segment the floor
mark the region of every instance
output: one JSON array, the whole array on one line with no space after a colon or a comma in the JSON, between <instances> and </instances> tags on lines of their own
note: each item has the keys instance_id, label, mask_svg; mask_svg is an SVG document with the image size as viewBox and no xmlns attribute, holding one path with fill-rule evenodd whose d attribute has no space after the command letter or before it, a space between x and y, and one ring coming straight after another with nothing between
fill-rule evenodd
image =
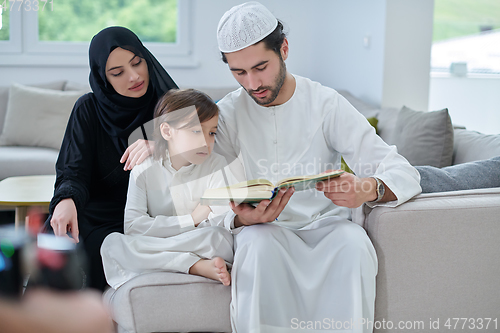
<instances>
[{"instance_id":1,"label":"floor","mask_svg":"<svg viewBox=\"0 0 500 333\"><path fill-rule=\"evenodd\" d=\"M15 221L15 211L13 210L0 210L0 225L13 224ZM47 219L48 215L49 214L43 214L42 221L44 221Z\"/></svg>"},{"instance_id":2,"label":"floor","mask_svg":"<svg viewBox=\"0 0 500 333\"><path fill-rule=\"evenodd\" d=\"M0 225L11 224L9 223L14 223L15 219L15 211L13 210L11 211L0 211Z\"/></svg>"}]
</instances>

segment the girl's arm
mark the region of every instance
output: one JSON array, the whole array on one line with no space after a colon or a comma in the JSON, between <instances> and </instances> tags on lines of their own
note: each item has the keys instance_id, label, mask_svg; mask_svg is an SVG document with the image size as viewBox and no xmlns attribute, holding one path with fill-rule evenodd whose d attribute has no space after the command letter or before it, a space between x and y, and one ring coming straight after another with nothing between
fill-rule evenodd
<instances>
[{"instance_id":1,"label":"girl's arm","mask_svg":"<svg viewBox=\"0 0 500 333\"><path fill-rule=\"evenodd\" d=\"M214 166L212 166L213 171L207 188L218 188L228 186L238 182L233 174L224 157L218 155L215 161ZM209 208L210 212L207 219L201 223L198 227L217 226L225 227L230 230L230 225L234 215L231 210L228 203L226 206L203 206Z\"/></svg>"},{"instance_id":2,"label":"girl's arm","mask_svg":"<svg viewBox=\"0 0 500 333\"><path fill-rule=\"evenodd\" d=\"M194 230L199 222L194 220L192 214L178 216L169 216L159 215L155 217L151 217L148 213L147 193L145 177L145 172L139 173L138 169L135 168L131 171L125 211L124 226L124 233L127 235L141 235L159 237L164 238L174 236L187 231Z\"/></svg>"}]
</instances>

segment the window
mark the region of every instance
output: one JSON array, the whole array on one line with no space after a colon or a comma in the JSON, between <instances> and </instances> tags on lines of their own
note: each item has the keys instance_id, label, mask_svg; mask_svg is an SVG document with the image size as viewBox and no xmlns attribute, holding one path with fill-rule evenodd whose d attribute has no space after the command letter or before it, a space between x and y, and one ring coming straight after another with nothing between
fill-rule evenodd
<instances>
[{"instance_id":1,"label":"window","mask_svg":"<svg viewBox=\"0 0 500 333\"><path fill-rule=\"evenodd\" d=\"M194 66L195 62L190 57L190 31L189 26L190 0L120 0L98 1L64 0L11 0L6 2L2 15L2 24L9 29L0 29L0 62L4 65L37 65L50 64L87 66L88 49L91 38L103 28L117 25L124 26L134 31L152 52L166 64L171 65Z\"/></svg>"},{"instance_id":2,"label":"window","mask_svg":"<svg viewBox=\"0 0 500 333\"><path fill-rule=\"evenodd\" d=\"M134 0L106 1L54 0L55 4L51 3L47 5L44 11L38 10L38 37L39 41L88 42L97 33L105 27L116 25L125 26L135 32L143 42L176 43L177 17L177 0Z\"/></svg>"},{"instance_id":3,"label":"window","mask_svg":"<svg viewBox=\"0 0 500 333\"><path fill-rule=\"evenodd\" d=\"M468 73L485 74L500 74L500 1L496 0L435 0L433 44L432 48L431 65L433 72L448 72L462 76Z\"/></svg>"},{"instance_id":4,"label":"window","mask_svg":"<svg viewBox=\"0 0 500 333\"><path fill-rule=\"evenodd\" d=\"M6 0L0 0L0 54L7 54L21 51L21 11L9 10L12 8L9 4L13 3Z\"/></svg>"},{"instance_id":5,"label":"window","mask_svg":"<svg viewBox=\"0 0 500 333\"><path fill-rule=\"evenodd\" d=\"M9 10L5 11L2 6L1 8L0 6L0 41L10 40L10 33L9 35L10 30L9 21Z\"/></svg>"},{"instance_id":6,"label":"window","mask_svg":"<svg viewBox=\"0 0 500 333\"><path fill-rule=\"evenodd\" d=\"M487 134L500 134L500 113L498 112L500 83L500 0L435 0L434 29L434 37L432 49L429 97L429 110L448 108L453 124L463 126L470 130L478 131Z\"/></svg>"}]
</instances>

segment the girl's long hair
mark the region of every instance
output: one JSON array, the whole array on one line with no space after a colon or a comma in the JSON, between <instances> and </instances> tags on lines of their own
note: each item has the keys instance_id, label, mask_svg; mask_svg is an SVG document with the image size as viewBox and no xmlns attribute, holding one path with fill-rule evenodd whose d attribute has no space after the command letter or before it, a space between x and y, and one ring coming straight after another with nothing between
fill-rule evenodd
<instances>
[{"instance_id":1,"label":"girl's long hair","mask_svg":"<svg viewBox=\"0 0 500 333\"><path fill-rule=\"evenodd\" d=\"M185 89L181 90L175 89L171 89L164 94L159 100L156 106L154 114L154 136L155 144L154 159L166 158L166 152L168 148L168 142L162 137L161 132L160 125L165 122L174 128L188 128L209 120L218 115L219 109L213 100L206 94L200 91L193 89Z\"/></svg>"}]
</instances>

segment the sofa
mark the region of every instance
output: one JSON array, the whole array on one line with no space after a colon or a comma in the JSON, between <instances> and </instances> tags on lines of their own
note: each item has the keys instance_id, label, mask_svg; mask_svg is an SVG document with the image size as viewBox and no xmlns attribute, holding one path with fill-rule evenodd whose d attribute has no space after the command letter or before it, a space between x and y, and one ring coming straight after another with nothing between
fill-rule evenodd
<instances>
[{"instance_id":1,"label":"sofa","mask_svg":"<svg viewBox=\"0 0 500 333\"><path fill-rule=\"evenodd\" d=\"M468 325L477 327L483 319L483 331L496 331L494 322L486 329L487 318L500 318L500 289L498 285L500 274L500 217L500 187L481 189L420 194L397 208L363 206L353 212L353 220L364 227L376 250L379 262L377 280L374 333L399 332L405 330L443 332L461 328L466 317ZM121 332L231 332L229 316L230 288L206 278L177 273L155 272L136 277L116 290L108 289L103 295ZM424 156L423 162L452 165L500 156L500 135L488 135L466 130L463 126L453 125L447 111L420 113L404 110L412 121L400 116L404 111L392 108L381 109L366 103L345 91L340 91L364 116L378 118L377 132L388 144L398 144L402 134L411 132L415 137L405 139L400 145L408 151L408 160ZM448 135L446 140L429 141L430 130L418 127L401 129L401 117L404 122L436 128L435 139ZM411 151L411 144L416 145L419 138L424 140L424 153L437 146L440 153L431 158L426 154ZM420 117L430 116L430 119L414 119Z\"/></svg>"},{"instance_id":2,"label":"sofa","mask_svg":"<svg viewBox=\"0 0 500 333\"><path fill-rule=\"evenodd\" d=\"M500 274L500 217L500 188L493 188L421 194L397 208L363 206L353 212L353 219L364 227L377 252L379 263L375 317L375 332L399 332L410 327L417 331L449 332L454 326L462 328L463 319L457 323L454 318L472 318L466 324L479 326L479 319L500 317L500 289L497 285ZM231 332L229 317L230 288L206 278L177 273L156 272L136 277L116 290L108 289L103 295L121 332ZM71 100L88 91L88 87L64 81L41 84L36 87L0 87L0 179L11 176L45 174L54 174L60 134L71 109ZM419 124L431 127L439 121L443 125L436 130L435 140L446 134L448 139L430 143L433 147L441 145L448 152L439 154L426 162L453 165L500 156L500 135L486 135L468 130L451 122L447 112L428 113L430 118L399 121L402 110L390 108L382 109L364 102L345 91L340 92L367 118L374 117L378 118L377 131L384 141L408 152L408 158L430 158L429 154L411 152L412 144L416 144L419 134L427 132L428 128L401 128L402 125ZM59 99L66 105L56 117L61 118L57 130L59 134L49 139L16 137L11 128L4 128L8 105L11 113L8 123L12 121L12 110L16 108L8 104L9 92L14 90L20 96L34 94L34 100L55 101ZM202 89L216 101L232 89ZM404 133L412 133L415 137L398 142ZM495 331L494 323L490 323L488 330L483 327L482 331ZM4 138L5 129L15 136ZM407 111L406 115L420 117L424 116ZM35 112L46 103L40 103L33 108ZM20 102L29 103L22 97ZM23 109L22 103L16 107Z\"/></svg>"},{"instance_id":3,"label":"sofa","mask_svg":"<svg viewBox=\"0 0 500 333\"><path fill-rule=\"evenodd\" d=\"M61 80L47 83L28 85L13 84L9 86L0 87L0 180L13 176L42 175L55 174L55 164L66 125L72 106L78 97L90 90L88 86L74 83L69 81Z\"/></svg>"},{"instance_id":4,"label":"sofa","mask_svg":"<svg viewBox=\"0 0 500 333\"><path fill-rule=\"evenodd\" d=\"M6 178L16 176L45 175L55 175L55 165L68 119L75 101L83 94L91 89L87 85L83 85L64 80L31 85L23 85L14 83L10 86L0 87L0 181ZM15 207L0 205L0 211L13 211Z\"/></svg>"},{"instance_id":5,"label":"sofa","mask_svg":"<svg viewBox=\"0 0 500 333\"><path fill-rule=\"evenodd\" d=\"M379 263L377 282L375 312L375 332L398 332L409 330L424 332L474 331L482 320L500 318L500 289L498 285L500 274L500 248L498 241L500 234L500 187L482 188L483 189L422 193L397 208L377 207L373 209L363 206L364 219L363 225L375 247ZM453 147L451 153L451 165L459 165L463 163L488 159L500 155L500 135L487 135L467 130L463 126L453 125ZM395 109L375 110L379 123L379 135L390 144L395 144L395 132L399 128L397 123L399 110ZM498 324L491 322L487 330L484 324L481 330L495 332L500 329ZM373 111L364 109L367 115L373 115ZM492 185L500 186L497 179Z\"/></svg>"}]
</instances>

